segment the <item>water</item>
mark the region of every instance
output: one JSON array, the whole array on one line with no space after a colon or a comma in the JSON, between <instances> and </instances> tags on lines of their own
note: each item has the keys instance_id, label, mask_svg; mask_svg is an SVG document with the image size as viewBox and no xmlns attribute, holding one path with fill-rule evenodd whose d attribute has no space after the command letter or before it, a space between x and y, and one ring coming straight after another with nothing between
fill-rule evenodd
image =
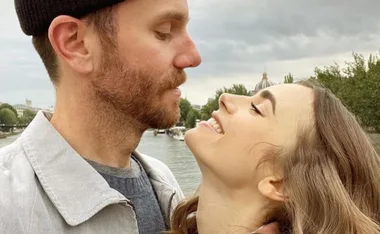
<instances>
[{"instance_id":1,"label":"water","mask_svg":"<svg viewBox=\"0 0 380 234\"><path fill-rule=\"evenodd\" d=\"M200 171L193 156L191 152L187 147L184 141L179 141L165 134L159 134L155 137L152 131L148 131L144 133L144 134L138 148L139 151L154 157L160 160L166 164L172 171L186 196L192 195L200 184Z\"/></svg>"},{"instance_id":2,"label":"water","mask_svg":"<svg viewBox=\"0 0 380 234\"><path fill-rule=\"evenodd\" d=\"M13 135L6 137L8 138L2 139L0 139L0 148L1 148L11 143L18 138L20 134L15 134L17 135Z\"/></svg>"},{"instance_id":3,"label":"water","mask_svg":"<svg viewBox=\"0 0 380 234\"><path fill-rule=\"evenodd\" d=\"M183 141L179 141L164 134L154 135L152 131L148 131L144 133L138 148L139 151L145 154L149 155L158 159L165 163L172 171L182 189L186 196L191 196L200 184L200 172L195 160L192 155L192 154ZM0 148L11 143L19 137L19 133L18 135L9 136L4 139L0 139Z\"/></svg>"}]
</instances>

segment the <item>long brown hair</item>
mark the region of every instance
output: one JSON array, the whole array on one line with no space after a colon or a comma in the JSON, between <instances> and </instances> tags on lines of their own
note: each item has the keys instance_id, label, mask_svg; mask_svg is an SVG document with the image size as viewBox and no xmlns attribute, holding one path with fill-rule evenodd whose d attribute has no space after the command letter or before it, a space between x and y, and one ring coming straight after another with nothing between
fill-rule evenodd
<instances>
[{"instance_id":1,"label":"long brown hair","mask_svg":"<svg viewBox=\"0 0 380 234\"><path fill-rule=\"evenodd\" d=\"M356 119L339 100L328 90L308 81L297 83L310 88L314 90L314 117L315 121L313 129L299 129L296 145L290 149L283 149L275 152L276 163L283 170L285 191L289 197L289 201L284 203L284 212L279 212L274 215L281 228L281 233L304 234L356 233L365 234L380 234L380 159L366 134L361 127ZM180 204L173 213L170 234L192 234L197 233L196 216L198 197L194 197Z\"/></svg>"}]
</instances>

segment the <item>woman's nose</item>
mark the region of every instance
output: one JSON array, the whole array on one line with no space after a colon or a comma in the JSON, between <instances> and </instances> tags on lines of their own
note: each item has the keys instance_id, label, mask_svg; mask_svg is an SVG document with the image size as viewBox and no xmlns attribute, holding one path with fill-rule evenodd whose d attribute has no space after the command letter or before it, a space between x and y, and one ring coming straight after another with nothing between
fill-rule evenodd
<instances>
[{"instance_id":1,"label":"woman's nose","mask_svg":"<svg viewBox=\"0 0 380 234\"><path fill-rule=\"evenodd\" d=\"M226 111L227 113L232 114L236 112L238 108L237 107L236 102L239 97L236 95L225 93L221 95L219 99L219 109L222 110Z\"/></svg>"}]
</instances>

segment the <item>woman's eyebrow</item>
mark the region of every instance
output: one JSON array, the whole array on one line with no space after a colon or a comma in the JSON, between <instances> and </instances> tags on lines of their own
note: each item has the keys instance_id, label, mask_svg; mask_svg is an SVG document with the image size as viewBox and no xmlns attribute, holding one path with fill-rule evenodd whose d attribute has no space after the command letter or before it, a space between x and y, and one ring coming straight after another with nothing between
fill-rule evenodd
<instances>
[{"instance_id":1,"label":"woman's eyebrow","mask_svg":"<svg viewBox=\"0 0 380 234\"><path fill-rule=\"evenodd\" d=\"M272 110L274 115L275 115L276 105L276 99L273 94L269 91L267 90L265 90L261 92L260 95L261 98L266 99L270 101L272 105Z\"/></svg>"}]
</instances>

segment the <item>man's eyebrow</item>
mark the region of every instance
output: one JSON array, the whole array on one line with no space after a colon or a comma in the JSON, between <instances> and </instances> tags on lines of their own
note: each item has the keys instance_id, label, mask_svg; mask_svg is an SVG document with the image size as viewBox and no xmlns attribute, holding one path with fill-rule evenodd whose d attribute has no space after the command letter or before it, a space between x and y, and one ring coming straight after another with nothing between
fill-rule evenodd
<instances>
[{"instance_id":1,"label":"man's eyebrow","mask_svg":"<svg viewBox=\"0 0 380 234\"><path fill-rule=\"evenodd\" d=\"M179 21L188 22L189 20L189 19L186 14L182 13L178 11L167 11L157 16L156 19L158 21L171 20L175 20Z\"/></svg>"},{"instance_id":2,"label":"man's eyebrow","mask_svg":"<svg viewBox=\"0 0 380 234\"><path fill-rule=\"evenodd\" d=\"M265 90L261 92L260 95L261 98L266 99L270 101L272 105L272 109L274 115L275 114L276 106L276 99L273 94L269 91L267 90Z\"/></svg>"}]
</instances>

